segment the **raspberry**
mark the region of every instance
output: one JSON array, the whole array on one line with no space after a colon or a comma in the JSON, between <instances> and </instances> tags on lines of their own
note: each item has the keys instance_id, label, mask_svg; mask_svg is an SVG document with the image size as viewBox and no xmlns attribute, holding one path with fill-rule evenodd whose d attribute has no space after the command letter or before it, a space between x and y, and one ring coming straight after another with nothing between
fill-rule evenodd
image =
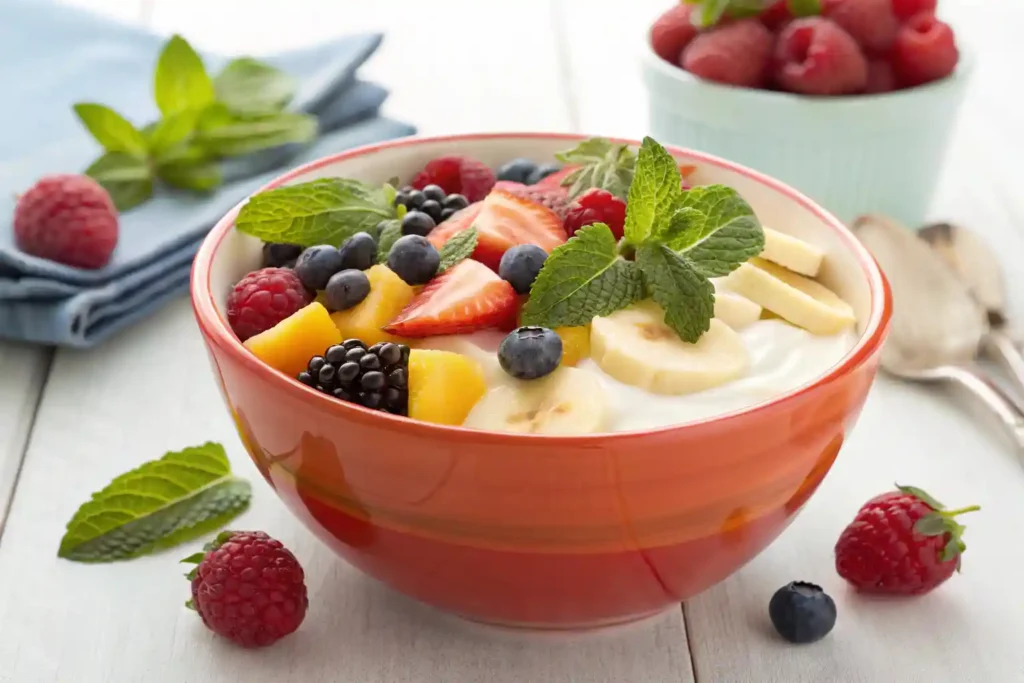
<instances>
[{"instance_id":1,"label":"raspberry","mask_svg":"<svg viewBox=\"0 0 1024 683\"><path fill-rule=\"evenodd\" d=\"M228 322L237 336L242 341L271 328L311 302L314 296L303 286L294 270L283 268L265 268L250 273L237 283L228 297L227 304Z\"/></svg>"},{"instance_id":2,"label":"raspberry","mask_svg":"<svg viewBox=\"0 0 1024 683\"><path fill-rule=\"evenodd\" d=\"M890 62L884 59L873 59L868 61L868 69L867 84L864 90L865 93L883 93L892 91L896 89L896 80L892 65Z\"/></svg>"},{"instance_id":3,"label":"raspberry","mask_svg":"<svg viewBox=\"0 0 1024 683\"><path fill-rule=\"evenodd\" d=\"M482 162L471 158L459 156L445 156L430 161L414 178L411 184L414 188L421 190L431 184L437 185L448 194L458 193L464 196L470 203L482 200L491 190L495 182L494 172Z\"/></svg>"},{"instance_id":4,"label":"raspberry","mask_svg":"<svg viewBox=\"0 0 1024 683\"><path fill-rule=\"evenodd\" d=\"M682 51L700 31L691 21L691 16L694 6L679 3L664 13L656 20L651 29L650 38L652 48L658 56L674 65L678 65L681 58Z\"/></svg>"},{"instance_id":5,"label":"raspberry","mask_svg":"<svg viewBox=\"0 0 1024 683\"><path fill-rule=\"evenodd\" d=\"M560 186L549 187L551 186L535 185L529 186L509 181L499 181L493 189L500 189L543 205L556 213L563 222L570 207L570 202L568 198L568 190Z\"/></svg>"},{"instance_id":6,"label":"raspberry","mask_svg":"<svg viewBox=\"0 0 1024 683\"><path fill-rule=\"evenodd\" d=\"M937 8L937 0L892 0L893 11L899 20L904 21L922 12L934 13Z\"/></svg>"},{"instance_id":7,"label":"raspberry","mask_svg":"<svg viewBox=\"0 0 1024 683\"><path fill-rule=\"evenodd\" d=\"M944 582L960 567L960 557L966 547L961 539L964 529L954 518L959 514L976 510L977 506L949 511L925 492L912 487L898 486L898 490L875 497L862 506L854 519L842 533L835 547L836 572L860 591L875 593L906 594L924 594Z\"/></svg>"},{"instance_id":8,"label":"raspberry","mask_svg":"<svg viewBox=\"0 0 1024 683\"><path fill-rule=\"evenodd\" d=\"M818 17L808 17L793 21L780 34L775 50L775 78L783 89L791 92L812 95L838 95L855 93L863 90L867 83L867 62L860 48L850 34L829 19Z\"/></svg>"},{"instance_id":9,"label":"raspberry","mask_svg":"<svg viewBox=\"0 0 1024 683\"><path fill-rule=\"evenodd\" d=\"M703 79L737 86L758 87L763 85L769 64L773 41L772 33L760 22L755 19L746 19L720 25L695 37L684 51L681 65L689 72Z\"/></svg>"},{"instance_id":10,"label":"raspberry","mask_svg":"<svg viewBox=\"0 0 1024 683\"><path fill-rule=\"evenodd\" d=\"M570 208L565 220L565 227L567 236L571 237L580 229L585 226L600 222L607 224L616 238L620 239L623 235L626 210L626 203L606 190L593 188L580 195Z\"/></svg>"},{"instance_id":11,"label":"raspberry","mask_svg":"<svg viewBox=\"0 0 1024 683\"><path fill-rule=\"evenodd\" d=\"M13 228L16 244L24 253L79 268L98 269L108 264L118 241L118 216L112 200L104 188L88 176L64 174L44 177L18 199L14 214Z\"/></svg>"},{"instance_id":12,"label":"raspberry","mask_svg":"<svg viewBox=\"0 0 1024 683\"><path fill-rule=\"evenodd\" d=\"M893 11L892 0L825 0L822 14L843 28L867 51L875 53L882 53L890 49L894 42L899 28L899 23Z\"/></svg>"},{"instance_id":13,"label":"raspberry","mask_svg":"<svg viewBox=\"0 0 1024 683\"><path fill-rule=\"evenodd\" d=\"M246 648L264 647L295 631L302 622L309 605L303 571L293 554L265 533L225 531L219 534L214 542L205 547L205 554L188 576L191 582L192 599L187 605L196 610L208 628ZM194 556L185 561L196 561Z\"/></svg>"},{"instance_id":14,"label":"raspberry","mask_svg":"<svg viewBox=\"0 0 1024 683\"><path fill-rule=\"evenodd\" d=\"M893 66L901 87L912 87L947 77L954 71L959 59L959 53L952 28L931 14L925 13L915 15L900 29L892 54Z\"/></svg>"},{"instance_id":15,"label":"raspberry","mask_svg":"<svg viewBox=\"0 0 1024 683\"><path fill-rule=\"evenodd\" d=\"M793 18L790 12L787 4L787 0L776 0L762 12L758 18L764 24L770 29L777 32L789 21Z\"/></svg>"}]
</instances>

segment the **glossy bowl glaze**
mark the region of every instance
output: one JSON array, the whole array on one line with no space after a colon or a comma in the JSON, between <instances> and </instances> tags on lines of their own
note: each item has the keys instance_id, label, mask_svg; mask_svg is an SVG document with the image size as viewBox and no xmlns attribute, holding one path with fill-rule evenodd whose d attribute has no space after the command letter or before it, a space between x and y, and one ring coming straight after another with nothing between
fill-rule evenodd
<instances>
[{"instance_id":1,"label":"glossy bowl glaze","mask_svg":"<svg viewBox=\"0 0 1024 683\"><path fill-rule=\"evenodd\" d=\"M192 304L223 394L248 452L280 497L328 544L359 569L417 600L476 620L544 628L582 628L632 620L675 605L726 578L773 541L824 479L855 421L875 375L892 305L886 282L870 255L836 219L790 188L745 168L700 153L671 149L681 162L697 165L694 183L722 182L738 188L766 223L816 243L829 253L823 280L850 302L858 313L860 338L848 355L818 380L764 404L711 419L657 430L570 437L491 433L421 423L337 402L262 364L237 341L226 322L223 303L233 283L259 263L260 242L232 229L237 208L218 223L196 256L192 278ZM437 138L412 138L347 152L289 172L270 187L338 175L380 183L396 175L406 180L430 158L451 153L471 154L493 165L517 156L544 159L579 142L576 135L488 134Z\"/></svg>"}]
</instances>

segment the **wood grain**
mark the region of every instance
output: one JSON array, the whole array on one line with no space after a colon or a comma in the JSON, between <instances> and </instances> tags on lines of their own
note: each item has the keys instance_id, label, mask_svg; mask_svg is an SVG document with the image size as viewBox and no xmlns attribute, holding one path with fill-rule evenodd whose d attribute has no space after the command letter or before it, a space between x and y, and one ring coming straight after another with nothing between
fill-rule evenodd
<instances>
[{"instance_id":1,"label":"wood grain","mask_svg":"<svg viewBox=\"0 0 1024 683\"><path fill-rule=\"evenodd\" d=\"M37 407L45 382L52 353L49 348L35 347L0 341L0 535L2 535L8 504L13 493Z\"/></svg>"}]
</instances>

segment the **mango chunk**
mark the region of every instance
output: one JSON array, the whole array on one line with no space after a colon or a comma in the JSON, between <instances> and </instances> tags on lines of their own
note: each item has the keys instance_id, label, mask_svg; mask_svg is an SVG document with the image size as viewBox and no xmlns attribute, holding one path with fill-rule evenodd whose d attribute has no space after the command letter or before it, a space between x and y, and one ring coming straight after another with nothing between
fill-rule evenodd
<instances>
[{"instance_id":1,"label":"mango chunk","mask_svg":"<svg viewBox=\"0 0 1024 683\"><path fill-rule=\"evenodd\" d=\"M463 355L446 351L414 349L410 352L408 384L409 389L408 404L408 417L437 424L461 425L473 407L487 391L487 387L483 370L478 361Z\"/></svg>"},{"instance_id":2,"label":"mango chunk","mask_svg":"<svg viewBox=\"0 0 1024 683\"><path fill-rule=\"evenodd\" d=\"M385 265L376 265L365 271L370 283L370 293L362 302L347 310L330 314L343 339L356 338L369 345L380 342L409 343L404 339L384 332L382 328L396 318L415 295L415 290Z\"/></svg>"},{"instance_id":3,"label":"mango chunk","mask_svg":"<svg viewBox=\"0 0 1024 683\"><path fill-rule=\"evenodd\" d=\"M273 327L244 341L244 346L258 358L268 365L284 373L294 377L307 368L308 362L312 356L321 354L329 347L342 341L341 334L324 306L314 301L296 312Z\"/></svg>"},{"instance_id":4,"label":"mango chunk","mask_svg":"<svg viewBox=\"0 0 1024 683\"><path fill-rule=\"evenodd\" d=\"M563 354L561 364L567 366L574 366L590 355L590 324L584 326L568 327L560 327L553 329L563 341Z\"/></svg>"}]
</instances>

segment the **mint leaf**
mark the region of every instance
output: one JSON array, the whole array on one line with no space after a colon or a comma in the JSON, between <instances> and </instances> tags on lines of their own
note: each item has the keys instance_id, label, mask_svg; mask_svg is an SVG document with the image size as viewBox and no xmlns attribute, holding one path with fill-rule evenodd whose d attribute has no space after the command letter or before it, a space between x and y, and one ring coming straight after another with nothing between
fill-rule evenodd
<instances>
[{"instance_id":1,"label":"mint leaf","mask_svg":"<svg viewBox=\"0 0 1024 683\"><path fill-rule=\"evenodd\" d=\"M166 116L188 109L201 109L214 101L214 87L201 59L185 39L178 35L174 35L165 44L157 62L154 80L154 92L157 105L161 113Z\"/></svg>"},{"instance_id":2,"label":"mint leaf","mask_svg":"<svg viewBox=\"0 0 1024 683\"><path fill-rule=\"evenodd\" d=\"M253 196L242 208L236 220L236 229L268 242L283 242L305 246L320 244L339 244L358 231L371 232L380 221L394 218L396 214L394 206L388 202L382 189L348 179L321 179L305 183L278 188Z\"/></svg>"},{"instance_id":3,"label":"mint leaf","mask_svg":"<svg viewBox=\"0 0 1024 683\"><path fill-rule=\"evenodd\" d=\"M214 160L197 160L192 162L186 161L181 161L159 165L156 170L159 178L171 186L183 189L201 192L208 192L222 184L223 178L220 166Z\"/></svg>"},{"instance_id":4,"label":"mint leaf","mask_svg":"<svg viewBox=\"0 0 1024 683\"><path fill-rule=\"evenodd\" d=\"M764 247L764 236L762 226L750 206L734 189L722 185L697 186L681 193L667 227L657 234L656 238L674 251L684 254L696 269L708 277L724 276L749 259L760 254Z\"/></svg>"},{"instance_id":5,"label":"mint leaf","mask_svg":"<svg viewBox=\"0 0 1024 683\"><path fill-rule=\"evenodd\" d=\"M709 328L714 312L714 285L676 252L662 244L644 244L637 249L637 262L649 294L665 311L665 323L675 331L684 342L695 343Z\"/></svg>"},{"instance_id":6,"label":"mint leaf","mask_svg":"<svg viewBox=\"0 0 1024 683\"><path fill-rule=\"evenodd\" d=\"M396 219L392 219L387 221L378 238L378 242L377 263L382 264L387 262L390 251L394 244L402 235L400 221Z\"/></svg>"},{"instance_id":7,"label":"mint leaf","mask_svg":"<svg viewBox=\"0 0 1024 683\"><path fill-rule=\"evenodd\" d=\"M787 0L787 6L789 13L796 17L802 17L820 15L822 11L822 6L820 0Z\"/></svg>"},{"instance_id":8,"label":"mint leaf","mask_svg":"<svg viewBox=\"0 0 1024 683\"><path fill-rule=\"evenodd\" d=\"M170 149L183 142L191 136L196 127L199 114L198 110L183 110L165 117L156 123L147 132L148 147L151 154L158 157Z\"/></svg>"},{"instance_id":9,"label":"mint leaf","mask_svg":"<svg viewBox=\"0 0 1024 683\"><path fill-rule=\"evenodd\" d=\"M575 148L555 155L558 160L568 164L581 166L563 178L562 185L569 187L569 197L573 198L592 188L604 189L616 196L625 200L632 181L636 158L627 145L615 144L605 138L592 138L582 142Z\"/></svg>"},{"instance_id":10,"label":"mint leaf","mask_svg":"<svg viewBox=\"0 0 1024 683\"><path fill-rule=\"evenodd\" d=\"M440 261L438 273L442 273L470 256L476 248L478 239L477 228L471 227L452 236L442 247L440 251Z\"/></svg>"},{"instance_id":11,"label":"mint leaf","mask_svg":"<svg viewBox=\"0 0 1024 683\"><path fill-rule=\"evenodd\" d=\"M101 104L89 103L78 103L72 107L81 122L102 147L108 152L121 152L140 156L146 153L147 145L142 133L129 121L112 109Z\"/></svg>"},{"instance_id":12,"label":"mint leaf","mask_svg":"<svg viewBox=\"0 0 1024 683\"><path fill-rule=\"evenodd\" d=\"M595 317L607 315L625 307L642 297L643 283L635 263L622 259L616 251L617 241L608 226L602 223L596 223L578 230L574 236L551 252L532 287L530 296L523 310L522 324L550 327L586 325Z\"/></svg>"},{"instance_id":13,"label":"mint leaf","mask_svg":"<svg viewBox=\"0 0 1024 683\"><path fill-rule=\"evenodd\" d=\"M215 78L213 82L216 99L234 113L248 115L274 113L284 108L293 97L297 87L297 81L287 74L269 65L249 57L242 57L230 61Z\"/></svg>"},{"instance_id":14,"label":"mint leaf","mask_svg":"<svg viewBox=\"0 0 1024 683\"><path fill-rule=\"evenodd\" d=\"M144 158L121 152L107 152L86 169L85 174L97 181L110 195L118 211L124 212L146 201L152 194L153 186L150 168Z\"/></svg>"},{"instance_id":15,"label":"mint leaf","mask_svg":"<svg viewBox=\"0 0 1024 683\"><path fill-rule=\"evenodd\" d=\"M677 162L664 148L650 137L645 137L638 155L633 180L628 192L627 211L624 228L625 238L636 246L646 240L650 235L662 232L681 193L681 177Z\"/></svg>"},{"instance_id":16,"label":"mint leaf","mask_svg":"<svg viewBox=\"0 0 1024 683\"><path fill-rule=\"evenodd\" d=\"M222 446L214 442L169 453L158 460L151 461L118 477L79 508L68 524L58 551L59 557L82 562L106 562L128 559L180 544L220 528L248 507L251 491L248 482L232 476L229 462Z\"/></svg>"},{"instance_id":17,"label":"mint leaf","mask_svg":"<svg viewBox=\"0 0 1024 683\"><path fill-rule=\"evenodd\" d=\"M207 127L201 127L197 134L197 141L211 153L219 157L237 156L292 143L306 143L315 138L318 132L318 123L316 117L304 114L292 113L279 113L251 119L236 119L223 125L209 126L209 119L204 122Z\"/></svg>"},{"instance_id":18,"label":"mint leaf","mask_svg":"<svg viewBox=\"0 0 1024 683\"><path fill-rule=\"evenodd\" d=\"M691 4L701 4L701 10L691 13L691 21L697 28L706 28L715 25L724 15L730 4L730 0L704 0L701 2Z\"/></svg>"}]
</instances>

